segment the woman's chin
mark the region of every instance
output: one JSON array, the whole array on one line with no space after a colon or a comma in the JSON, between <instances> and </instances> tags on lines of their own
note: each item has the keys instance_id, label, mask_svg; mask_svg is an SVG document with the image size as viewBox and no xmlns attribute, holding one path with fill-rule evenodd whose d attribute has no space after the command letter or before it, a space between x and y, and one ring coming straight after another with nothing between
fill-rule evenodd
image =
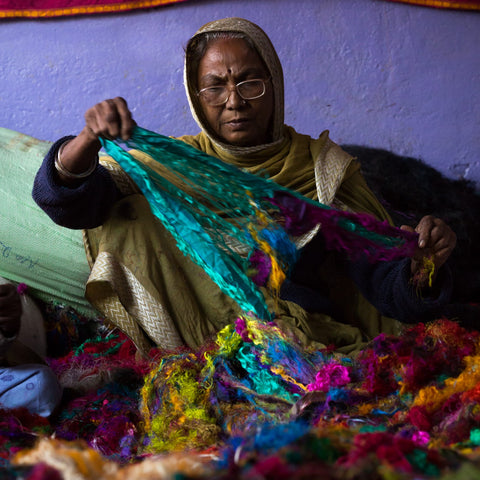
<instances>
[{"instance_id":1,"label":"woman's chin","mask_svg":"<svg viewBox=\"0 0 480 480\"><path fill-rule=\"evenodd\" d=\"M233 146L242 147L251 147L259 145L266 142L260 141L259 137L249 132L243 131L235 131L237 132L232 132L227 135L223 136L223 142L229 144Z\"/></svg>"}]
</instances>

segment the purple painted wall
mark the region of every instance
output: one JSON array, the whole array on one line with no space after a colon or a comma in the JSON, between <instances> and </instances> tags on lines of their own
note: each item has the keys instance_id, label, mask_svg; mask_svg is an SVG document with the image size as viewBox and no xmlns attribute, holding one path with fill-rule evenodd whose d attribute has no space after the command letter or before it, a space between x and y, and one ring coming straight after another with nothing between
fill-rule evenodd
<instances>
[{"instance_id":1,"label":"purple painted wall","mask_svg":"<svg viewBox=\"0 0 480 480\"><path fill-rule=\"evenodd\" d=\"M0 126L48 140L81 130L85 110L100 100L119 95L127 99L139 125L169 135L197 132L197 127L191 118L184 94L182 76L183 46L198 27L210 20L228 16L242 16L260 24L270 36L284 65L286 85L286 121L301 132L316 136L324 129L329 129L333 139L340 143L354 143L387 149L396 153L420 158L452 178L465 178L475 181L480 189L480 13L432 9L376 0L254 0L207 1L191 0L184 3L151 10L116 15L77 17L49 20L0 21Z\"/></svg>"}]
</instances>

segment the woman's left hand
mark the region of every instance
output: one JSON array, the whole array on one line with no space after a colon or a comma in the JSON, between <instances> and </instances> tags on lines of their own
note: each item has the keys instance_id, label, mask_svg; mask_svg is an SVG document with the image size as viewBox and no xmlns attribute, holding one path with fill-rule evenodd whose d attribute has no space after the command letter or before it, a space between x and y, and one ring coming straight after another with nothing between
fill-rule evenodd
<instances>
[{"instance_id":1,"label":"woman's left hand","mask_svg":"<svg viewBox=\"0 0 480 480\"><path fill-rule=\"evenodd\" d=\"M430 257L434 264L434 272L438 272L439 269L447 260L456 246L457 237L453 230L441 219L430 215L423 217L415 228L403 225L400 228L404 230L413 231L418 233L418 247L417 251L413 257L411 266L413 275L419 272L423 265L423 258Z\"/></svg>"}]
</instances>

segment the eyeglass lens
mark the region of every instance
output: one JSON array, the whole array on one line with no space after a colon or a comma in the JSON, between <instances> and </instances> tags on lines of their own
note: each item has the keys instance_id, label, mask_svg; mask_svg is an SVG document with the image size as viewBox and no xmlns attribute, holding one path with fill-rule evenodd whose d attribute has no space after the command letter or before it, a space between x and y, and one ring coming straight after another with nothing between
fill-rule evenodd
<instances>
[{"instance_id":1,"label":"eyeglass lens","mask_svg":"<svg viewBox=\"0 0 480 480\"><path fill-rule=\"evenodd\" d=\"M263 80L255 79L238 83L235 87L237 92L242 99L246 100L250 100L261 97L265 92L265 84ZM206 102L212 105L220 105L228 101L231 90L226 86L218 86L214 87L207 87L198 93L202 95Z\"/></svg>"}]
</instances>

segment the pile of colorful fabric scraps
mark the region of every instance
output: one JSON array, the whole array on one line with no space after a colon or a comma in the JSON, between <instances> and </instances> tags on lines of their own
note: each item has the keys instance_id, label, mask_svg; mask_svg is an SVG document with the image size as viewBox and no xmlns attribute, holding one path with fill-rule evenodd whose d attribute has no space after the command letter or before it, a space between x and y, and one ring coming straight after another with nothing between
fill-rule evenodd
<instances>
[{"instance_id":1,"label":"pile of colorful fabric scraps","mask_svg":"<svg viewBox=\"0 0 480 480\"><path fill-rule=\"evenodd\" d=\"M50 309L50 320L61 321L54 335L69 333L71 351L47 359L65 387L65 398L58 412L48 420L22 411L2 411L0 434L0 475L1 479L52 480L94 479L98 480L149 479L362 479L480 479L480 333L466 331L452 321L442 320L407 328L401 336L380 336L354 358L342 356L329 349L318 351L306 349L271 323L263 323L248 317L240 317L200 351L182 350L171 352L152 350L150 359L139 358L131 341L118 332L97 326L97 337L82 339L85 322L71 310L63 311Z\"/></svg>"}]
</instances>

